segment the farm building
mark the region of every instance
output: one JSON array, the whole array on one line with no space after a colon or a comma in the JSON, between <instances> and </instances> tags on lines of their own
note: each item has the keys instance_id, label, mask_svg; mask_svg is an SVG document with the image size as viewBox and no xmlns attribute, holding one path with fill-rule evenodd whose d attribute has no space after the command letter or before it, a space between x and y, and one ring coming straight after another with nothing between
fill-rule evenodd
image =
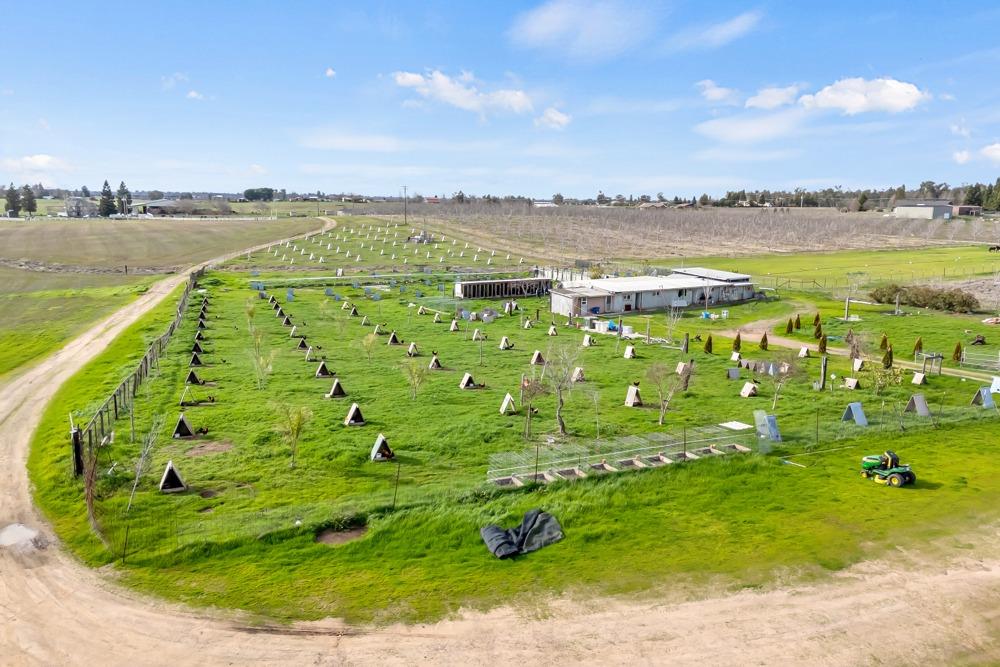
<instances>
[{"instance_id":1,"label":"farm building","mask_svg":"<svg viewBox=\"0 0 1000 667\"><path fill-rule=\"evenodd\" d=\"M674 270L670 275L593 279L566 282L550 291L552 312L567 315L579 315L653 310L673 307L708 306L741 302L754 298L755 290L750 275L694 267Z\"/></svg>"},{"instance_id":2,"label":"farm building","mask_svg":"<svg viewBox=\"0 0 1000 667\"><path fill-rule=\"evenodd\" d=\"M510 279L483 280L455 282L454 293L455 298L512 298L545 295L550 289L553 281L548 278L516 278Z\"/></svg>"},{"instance_id":3,"label":"farm building","mask_svg":"<svg viewBox=\"0 0 1000 667\"><path fill-rule=\"evenodd\" d=\"M80 197L67 197L65 200L65 212L67 217L76 218L80 218L94 216L98 215L98 208L96 204L88 198Z\"/></svg>"},{"instance_id":4,"label":"farm building","mask_svg":"<svg viewBox=\"0 0 1000 667\"><path fill-rule=\"evenodd\" d=\"M899 218L930 219L950 219L953 214L953 206L949 200L939 200L927 199L925 200L898 200L893 210L894 217Z\"/></svg>"},{"instance_id":5,"label":"farm building","mask_svg":"<svg viewBox=\"0 0 1000 667\"><path fill-rule=\"evenodd\" d=\"M952 216L978 216L982 215L983 206L969 205L954 205L952 208Z\"/></svg>"}]
</instances>

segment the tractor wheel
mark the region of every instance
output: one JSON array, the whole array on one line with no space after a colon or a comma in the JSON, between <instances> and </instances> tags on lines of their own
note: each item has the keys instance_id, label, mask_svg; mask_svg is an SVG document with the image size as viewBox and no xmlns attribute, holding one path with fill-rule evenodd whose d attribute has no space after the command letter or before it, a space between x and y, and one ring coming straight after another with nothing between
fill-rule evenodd
<instances>
[{"instance_id":1,"label":"tractor wheel","mask_svg":"<svg viewBox=\"0 0 1000 667\"><path fill-rule=\"evenodd\" d=\"M906 475L906 483L911 485L915 483L916 479L916 475L912 472L908 472Z\"/></svg>"},{"instance_id":2,"label":"tractor wheel","mask_svg":"<svg viewBox=\"0 0 1000 667\"><path fill-rule=\"evenodd\" d=\"M898 473L894 473L889 476L887 481L888 485L897 488L901 487L904 483L904 477Z\"/></svg>"}]
</instances>

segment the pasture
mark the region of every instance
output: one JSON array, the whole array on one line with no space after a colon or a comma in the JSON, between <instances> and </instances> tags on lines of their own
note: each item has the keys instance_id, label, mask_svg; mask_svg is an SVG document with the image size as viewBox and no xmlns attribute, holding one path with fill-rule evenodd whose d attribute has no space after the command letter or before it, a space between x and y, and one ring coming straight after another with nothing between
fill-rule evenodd
<instances>
[{"instance_id":1,"label":"pasture","mask_svg":"<svg viewBox=\"0 0 1000 667\"><path fill-rule=\"evenodd\" d=\"M850 361L831 356L828 387L815 392L820 361L746 337L741 351L747 359L789 364L788 380L780 387L769 373L743 368L732 381L728 328L800 315L809 332L815 311L832 330L838 303L803 292L772 302L731 307L728 321L683 317L673 333L714 338L711 354L693 341L688 354L668 345L597 335L597 346L582 348L583 331L547 312L547 299L519 298L520 310L489 322L459 319L451 330L456 306L480 313L499 302L450 300L452 276L399 274L337 278L312 266L293 275L323 279L287 291L288 270L275 271L264 255L253 267L234 262L199 281L208 306L201 367L190 365L201 298L194 298L154 378L142 387L135 409L136 442L126 417L117 421L115 441L100 451L97 515L104 539L98 539L88 525L81 482L70 475L66 414L84 422L172 315L172 303L162 304L66 385L49 408L35 439L29 467L39 503L68 547L93 566L114 563L122 580L143 590L193 604L234 607L282 619L335 617L380 623L433 620L467 607L487 609L504 603L538 605L551 595L639 594L709 580L728 587L761 586L780 576L814 577L901 545L995 520L1000 483L985 443L1000 434L997 412L968 405L978 382L934 375L926 386L912 387L909 372L880 390L864 371L858 390L843 388ZM552 451L580 449L609 457L665 433L679 436L732 419L751 424L755 409L775 414L784 438L770 453L734 454L508 490L486 481L493 460L510 452L546 461ZM496 561L482 545L477 529L490 521L510 526L530 507L543 507L561 520L567 539L519 561ZM964 335L968 318L932 313L889 318L873 307L855 327L887 332L901 351L917 333L929 348ZM557 432L553 389L533 400L532 434L524 435L529 407L518 400L522 377L540 379L558 367L530 365L533 351L584 369L586 381L566 387L564 414L568 434ZM896 491L878 486L857 476L859 456L883 450L888 440L919 475L916 486ZM668 368L663 388L676 388L675 365L694 360L689 388L677 388L661 427L651 366ZM309 412L295 451L280 433L287 407ZM161 494L156 487L167 460L172 460L190 488L179 494ZM153 448L129 505L141 438L159 421ZM870 421L867 428L840 420L847 402L862 401ZM335 546L316 541L320 533L364 526L360 536ZM915 391L923 393L936 416L930 419L902 411ZM368 455L381 432L396 455L392 462L371 462ZM347 396L325 399L334 379L314 377L320 359L335 373ZM193 440L170 437L182 408L192 429L208 429ZM443 369L426 371L413 394L411 364L425 369L436 351ZM638 381L645 406L625 407L626 391ZM348 408L357 402L366 424L344 426ZM499 414L506 393L516 398L518 414ZM740 388L756 379L758 396L741 399ZM250 282L261 282L277 303L261 298ZM483 387L459 389L465 372ZM185 384L191 369L207 384ZM270 360L270 372L260 373L258 359ZM624 358L627 344L635 345L637 358ZM407 357L409 343L416 342L419 356ZM505 335L514 349L498 349ZM662 314L650 325L665 328ZM402 344L388 344L393 330ZM276 304L291 320L276 317Z\"/></svg>"},{"instance_id":2,"label":"pasture","mask_svg":"<svg viewBox=\"0 0 1000 667\"><path fill-rule=\"evenodd\" d=\"M245 221L177 221L43 220L0 221L0 376L57 348L83 328L101 319L140 294L157 275L169 273L233 250L318 228L321 224L313 218L257 222Z\"/></svg>"}]
</instances>

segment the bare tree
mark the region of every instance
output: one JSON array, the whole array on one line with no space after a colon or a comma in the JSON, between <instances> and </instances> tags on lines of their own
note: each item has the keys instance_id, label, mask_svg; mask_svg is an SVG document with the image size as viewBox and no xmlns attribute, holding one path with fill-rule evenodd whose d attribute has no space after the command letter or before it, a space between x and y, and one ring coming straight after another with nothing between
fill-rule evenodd
<instances>
[{"instance_id":1,"label":"bare tree","mask_svg":"<svg viewBox=\"0 0 1000 667\"><path fill-rule=\"evenodd\" d=\"M647 369L646 379L653 387L657 394L659 409L658 425L663 425L666 413L673 398L677 391L686 391L689 385L691 375L693 371L693 364L689 363L685 365L684 371L679 375L672 373L668 367L661 362L655 362Z\"/></svg>"},{"instance_id":2,"label":"bare tree","mask_svg":"<svg viewBox=\"0 0 1000 667\"><path fill-rule=\"evenodd\" d=\"M280 421L276 429L289 449L291 457L290 467L295 469L299 443L306 424L313 414L305 407L294 407L283 404L278 410Z\"/></svg>"},{"instance_id":3,"label":"bare tree","mask_svg":"<svg viewBox=\"0 0 1000 667\"><path fill-rule=\"evenodd\" d=\"M147 467L152 450L163 424L163 416L158 414L154 418L150 428L143 440L139 458L136 463L134 480L125 512L128 513L131 508L138 484Z\"/></svg>"},{"instance_id":4,"label":"bare tree","mask_svg":"<svg viewBox=\"0 0 1000 667\"><path fill-rule=\"evenodd\" d=\"M571 389L574 370L576 369L579 357L579 350L576 346L568 344L549 346L546 359L546 368L543 374L544 382L554 393L556 397L555 417L558 429L560 435L566 435L567 431L563 415L565 393Z\"/></svg>"},{"instance_id":5,"label":"bare tree","mask_svg":"<svg viewBox=\"0 0 1000 667\"><path fill-rule=\"evenodd\" d=\"M671 306L665 313L666 323L666 339L668 343L673 344L673 333L676 327L682 318L683 314L683 310L680 308Z\"/></svg>"},{"instance_id":6,"label":"bare tree","mask_svg":"<svg viewBox=\"0 0 1000 667\"><path fill-rule=\"evenodd\" d=\"M797 358L793 353L783 352L778 354L774 355L772 362L774 365L774 373L768 375L772 384L773 392L772 411L776 409L776 405L779 399L782 388L786 385L788 381L801 376L803 372Z\"/></svg>"},{"instance_id":7,"label":"bare tree","mask_svg":"<svg viewBox=\"0 0 1000 667\"><path fill-rule=\"evenodd\" d=\"M525 378L522 383L521 392L522 402L522 406L525 410L525 426L524 435L525 439L531 439L531 434L532 417L535 410L533 403L537 398L547 393L547 389L544 383L539 380L532 378Z\"/></svg>"}]
</instances>

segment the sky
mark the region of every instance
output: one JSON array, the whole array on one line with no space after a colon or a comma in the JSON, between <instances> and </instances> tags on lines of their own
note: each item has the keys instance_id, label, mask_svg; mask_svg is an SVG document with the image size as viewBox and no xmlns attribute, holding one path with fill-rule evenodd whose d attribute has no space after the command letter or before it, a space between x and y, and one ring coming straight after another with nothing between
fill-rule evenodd
<instances>
[{"instance_id":1,"label":"sky","mask_svg":"<svg viewBox=\"0 0 1000 667\"><path fill-rule=\"evenodd\" d=\"M396 195L405 184L411 194L522 194L535 197L664 194L689 196L743 189L915 186L928 179L955 185L1000 177L1000 44L1000 7L991 2L778 2L565 0L490 2L175 2L139 3L4 2L3 68L0 72L0 181L75 188L124 181L134 190L238 191L263 185L290 190Z\"/></svg>"}]
</instances>

